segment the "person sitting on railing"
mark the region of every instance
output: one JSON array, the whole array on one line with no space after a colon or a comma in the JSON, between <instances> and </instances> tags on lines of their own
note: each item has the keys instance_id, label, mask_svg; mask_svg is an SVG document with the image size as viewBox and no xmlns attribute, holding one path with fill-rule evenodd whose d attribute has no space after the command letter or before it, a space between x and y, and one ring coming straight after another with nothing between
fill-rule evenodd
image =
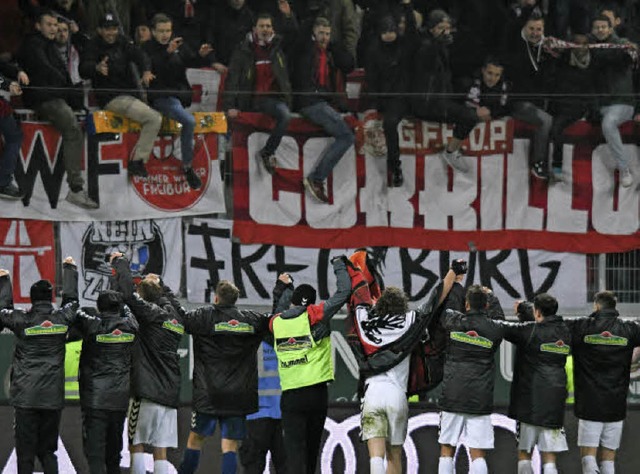
<instances>
[{"instance_id":1,"label":"person sitting on railing","mask_svg":"<svg viewBox=\"0 0 640 474\"><path fill-rule=\"evenodd\" d=\"M191 105L192 91L186 77L186 68L191 67L198 67L209 66L217 62L210 44L202 44L196 54L184 43L181 37L172 37L172 20L166 15L160 13L155 15L151 21L152 29L152 39L143 45L143 50L151 59L152 67L151 71L155 77L149 88L148 97L153 107L164 115L182 124L181 139L181 153L183 170L187 182L192 189L197 190L203 185L192 167L194 143L193 145L195 122L193 115L184 109Z\"/></svg>"},{"instance_id":2,"label":"person sitting on railing","mask_svg":"<svg viewBox=\"0 0 640 474\"><path fill-rule=\"evenodd\" d=\"M128 165L128 173L132 176L147 177L145 165L150 157L154 142L162 123L162 115L140 100L138 89L141 83L148 86L153 79L150 60L142 51L127 40L119 31L119 23L113 14L107 14L97 29L96 35L88 44L80 62L80 73L84 78L91 79L92 85L96 89L95 96L101 108L127 117L141 124L140 137ZM140 73L142 77L136 77Z\"/></svg>"},{"instance_id":3,"label":"person sitting on railing","mask_svg":"<svg viewBox=\"0 0 640 474\"><path fill-rule=\"evenodd\" d=\"M462 142L479 121L487 119L485 110L481 109L473 110L451 97L453 90L449 48L453 41L453 37L451 33L452 21L448 14L442 10L435 9L430 13L426 23L426 34L414 60L415 67L412 76L412 92L420 95L413 99L413 113L419 118L423 120L454 124L453 139L445 144L441 157L453 168L464 173L468 170L468 166L460 150Z\"/></svg>"},{"instance_id":4,"label":"person sitting on railing","mask_svg":"<svg viewBox=\"0 0 640 474\"><path fill-rule=\"evenodd\" d=\"M590 39L591 44L606 46L602 48L594 48L592 52L592 66L594 73L596 91L598 95L598 104L602 119L602 131L616 164L620 178L620 184L624 187L630 187L634 181L631 169L631 158L625 151L619 129L621 124L632 119L634 114L633 61L628 49L619 48L606 48L607 45L621 45L628 44L637 50L637 46L616 35L610 18L604 15L598 15L592 22L592 32Z\"/></svg>"},{"instance_id":5,"label":"person sitting on railing","mask_svg":"<svg viewBox=\"0 0 640 474\"><path fill-rule=\"evenodd\" d=\"M49 121L62 134L64 167L67 173L67 181L70 189L66 199L69 203L88 209L95 209L100 206L83 191L84 181L81 171L81 164L84 145L83 132L73 111L73 107L82 107L82 92L74 88L66 65L59 54L55 41L57 30L57 16L49 10L42 10L37 18L35 25L36 31L25 39L18 55L19 61L30 79L30 87L24 91L24 103L28 108L33 108L41 119Z\"/></svg>"},{"instance_id":6,"label":"person sitting on railing","mask_svg":"<svg viewBox=\"0 0 640 474\"><path fill-rule=\"evenodd\" d=\"M282 38L274 32L272 17L268 14L259 14L252 33L247 35L245 41L238 45L232 57L225 86L224 108L231 119L236 118L241 111L256 110L273 117L276 122L265 145L258 153L257 157L263 164L269 174L273 174L277 163L275 153L291 118L290 108L291 104L291 89L285 56L282 50Z\"/></svg>"},{"instance_id":7,"label":"person sitting on railing","mask_svg":"<svg viewBox=\"0 0 640 474\"><path fill-rule=\"evenodd\" d=\"M0 98L0 133L4 142L3 150L0 160L0 199L18 200L23 197L23 193L13 182L14 171L18 161L23 135L19 125L13 115L13 111L10 104L4 98ZM0 89L8 91L13 95L22 95L20 84L29 85L29 79L27 75L16 67L4 61L0 61Z\"/></svg>"}]
</instances>

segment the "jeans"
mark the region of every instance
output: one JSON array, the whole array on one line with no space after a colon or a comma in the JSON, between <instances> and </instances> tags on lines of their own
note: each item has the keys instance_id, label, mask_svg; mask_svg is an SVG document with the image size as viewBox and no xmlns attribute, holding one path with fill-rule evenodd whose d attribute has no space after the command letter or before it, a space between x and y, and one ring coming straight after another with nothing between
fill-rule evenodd
<instances>
[{"instance_id":1,"label":"jeans","mask_svg":"<svg viewBox=\"0 0 640 474\"><path fill-rule=\"evenodd\" d=\"M119 411L82 408L83 426L83 448L89 467L90 474L120 474L120 467L122 444L122 436L126 414L126 411Z\"/></svg>"},{"instance_id":2,"label":"jeans","mask_svg":"<svg viewBox=\"0 0 640 474\"><path fill-rule=\"evenodd\" d=\"M625 170L629 168L629 158L625 155L623 142L620 133L619 126L623 123L632 119L634 111L634 107L626 104L613 104L615 105L604 106L599 109L602 115L602 131L614 159L619 170Z\"/></svg>"},{"instance_id":3,"label":"jeans","mask_svg":"<svg viewBox=\"0 0 640 474\"><path fill-rule=\"evenodd\" d=\"M45 474L58 474L58 466L56 454L58 447L59 426L61 414L61 410L37 409L30 409L15 407L15 434L18 474L32 474L34 470L34 462L36 455L41 463Z\"/></svg>"},{"instance_id":4,"label":"jeans","mask_svg":"<svg viewBox=\"0 0 640 474\"><path fill-rule=\"evenodd\" d=\"M532 163L541 163L548 164L548 147L551 128L553 120L552 116L531 102L515 102L513 109L512 117L522 121L536 126L532 143L531 159Z\"/></svg>"},{"instance_id":5,"label":"jeans","mask_svg":"<svg viewBox=\"0 0 640 474\"><path fill-rule=\"evenodd\" d=\"M335 141L325 150L324 154L308 178L312 181L324 181L328 176L347 150L352 146L355 140L352 132L339 113L332 108L327 102L322 101L303 108L299 111L306 119L323 128L325 132L334 137Z\"/></svg>"},{"instance_id":6,"label":"jeans","mask_svg":"<svg viewBox=\"0 0 640 474\"><path fill-rule=\"evenodd\" d=\"M105 106L105 110L111 111L129 118L134 121L140 123L141 127L140 135L132 158L131 159L135 161L140 160L146 163L149 159L153 148L154 142L161 127L162 121L162 115L135 97L126 95L122 95L114 98Z\"/></svg>"},{"instance_id":7,"label":"jeans","mask_svg":"<svg viewBox=\"0 0 640 474\"><path fill-rule=\"evenodd\" d=\"M178 98L174 97L162 97L154 100L153 107L169 118L173 119L182 124L181 139L181 150L183 166L187 168L191 166L193 159L193 138L195 126L195 120L192 114L185 110Z\"/></svg>"},{"instance_id":8,"label":"jeans","mask_svg":"<svg viewBox=\"0 0 640 474\"><path fill-rule=\"evenodd\" d=\"M276 122L275 127L273 128L264 148L265 153L268 155L274 154L278 147L287 128L288 124L291 119L291 113L286 103L281 100L270 98L262 98L256 102L256 108L258 111L273 117Z\"/></svg>"},{"instance_id":9,"label":"jeans","mask_svg":"<svg viewBox=\"0 0 640 474\"><path fill-rule=\"evenodd\" d=\"M83 133L79 123L72 109L63 99L57 98L40 104L35 110L41 119L48 121L62 134L63 158L65 169L67 173L67 181L72 192L76 192L81 191L84 185L84 181L81 175L81 164L84 145Z\"/></svg>"},{"instance_id":10,"label":"jeans","mask_svg":"<svg viewBox=\"0 0 640 474\"><path fill-rule=\"evenodd\" d=\"M19 125L12 114L5 117L0 117L0 134L4 139L4 147L0 161L0 187L7 186L12 180L14 172L16 167L23 135Z\"/></svg>"}]
</instances>

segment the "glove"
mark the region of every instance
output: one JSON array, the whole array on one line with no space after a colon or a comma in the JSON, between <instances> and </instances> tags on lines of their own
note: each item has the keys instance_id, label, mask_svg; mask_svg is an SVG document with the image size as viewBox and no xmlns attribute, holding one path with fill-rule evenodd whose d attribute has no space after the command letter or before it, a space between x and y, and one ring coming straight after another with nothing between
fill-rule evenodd
<instances>
[{"instance_id":1,"label":"glove","mask_svg":"<svg viewBox=\"0 0 640 474\"><path fill-rule=\"evenodd\" d=\"M467 263L465 260L461 259L457 259L452 261L451 265L451 269L453 270L456 275L460 275L468 273L467 272Z\"/></svg>"}]
</instances>

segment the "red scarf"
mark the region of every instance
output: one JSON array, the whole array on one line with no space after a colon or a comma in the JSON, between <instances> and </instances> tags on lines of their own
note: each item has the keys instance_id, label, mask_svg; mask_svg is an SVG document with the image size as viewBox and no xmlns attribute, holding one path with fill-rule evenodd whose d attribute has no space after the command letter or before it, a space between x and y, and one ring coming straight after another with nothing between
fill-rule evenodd
<instances>
[{"instance_id":1,"label":"red scarf","mask_svg":"<svg viewBox=\"0 0 640 474\"><path fill-rule=\"evenodd\" d=\"M316 46L317 51L316 58L317 63L316 66L316 84L318 88L327 88L329 85L329 69L328 58L326 49Z\"/></svg>"}]
</instances>

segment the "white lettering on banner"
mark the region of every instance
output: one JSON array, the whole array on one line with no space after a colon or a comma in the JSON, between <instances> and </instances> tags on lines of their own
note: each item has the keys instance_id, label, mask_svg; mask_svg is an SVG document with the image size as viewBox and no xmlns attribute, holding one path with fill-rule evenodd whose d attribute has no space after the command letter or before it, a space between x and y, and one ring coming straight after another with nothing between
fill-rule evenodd
<instances>
[{"instance_id":1,"label":"white lettering on banner","mask_svg":"<svg viewBox=\"0 0 640 474\"><path fill-rule=\"evenodd\" d=\"M513 154L508 154L507 167L507 206L505 227L508 229L539 230L543 230L543 218L544 214L542 209L529 206L529 166L528 162L529 150L528 141L514 139L513 150Z\"/></svg>"},{"instance_id":2,"label":"white lettering on banner","mask_svg":"<svg viewBox=\"0 0 640 474\"><path fill-rule=\"evenodd\" d=\"M584 210L572 209L572 194L569 182L572 181L573 157L573 145L565 144L563 150L563 174L566 178L565 181L549 186L548 193L548 198L547 229L556 232L586 233L588 225L588 212Z\"/></svg>"},{"instance_id":3,"label":"white lettering on banner","mask_svg":"<svg viewBox=\"0 0 640 474\"><path fill-rule=\"evenodd\" d=\"M383 196L384 189L386 188L386 184L383 180L383 176L386 176L386 163L379 158L370 156L365 154L365 166L367 170L375 168L375 172L367 172L365 176L365 185L361 189L359 197L359 203L360 211L366 214L366 227L387 227L387 203Z\"/></svg>"},{"instance_id":4,"label":"white lettering on banner","mask_svg":"<svg viewBox=\"0 0 640 474\"><path fill-rule=\"evenodd\" d=\"M261 160L255 158L266 143L268 135L260 132L250 134L247 140L249 186L250 215L257 223L270 224L276 223L282 226L292 226L299 223L302 215L300 194L284 191L279 191L277 200L273 198L273 177L267 173ZM278 149L278 167L295 170L299 169L299 160L298 147L294 139L290 137L284 137Z\"/></svg>"},{"instance_id":5,"label":"white lettering on banner","mask_svg":"<svg viewBox=\"0 0 640 474\"><path fill-rule=\"evenodd\" d=\"M467 163L472 165L466 174L454 171L452 191L448 191L448 176L446 162L434 156L426 156L424 170L425 189L419 192L419 212L424 215L424 228L435 230L448 230L448 216L452 216L454 230L475 230L477 226L477 219L476 212L471 206L477 195L476 185L477 181L475 165L478 161L473 158L473 165L470 157L466 157Z\"/></svg>"},{"instance_id":6,"label":"white lettering on banner","mask_svg":"<svg viewBox=\"0 0 640 474\"><path fill-rule=\"evenodd\" d=\"M116 243L135 242L150 240L154 238L154 223L150 220L142 220L138 221L109 221L95 222L93 225L93 232L90 233L90 241L94 243L110 242L112 244Z\"/></svg>"},{"instance_id":7,"label":"white lettering on banner","mask_svg":"<svg viewBox=\"0 0 640 474\"><path fill-rule=\"evenodd\" d=\"M615 235L627 235L637 231L639 226L639 218L638 211L640 195L633 185L627 188L618 187L618 202L616 207L614 197L614 185L612 169L615 165L607 145L600 145L593 151L592 160L593 202L592 201L593 213L592 222L595 229L600 233ZM634 176L638 176L638 164L637 155L639 147L628 145L624 147L626 155L634 157L629 164L634 170Z\"/></svg>"},{"instance_id":8,"label":"white lettering on banner","mask_svg":"<svg viewBox=\"0 0 640 474\"><path fill-rule=\"evenodd\" d=\"M348 433L360 427L360 415L358 414L347 418L339 423L328 417L325 422L325 430L329 433L321 452L320 461L322 474L330 474L334 472L332 463L337 449L341 449L345 465L343 474L356 474L358 471L357 467L355 449ZM417 448L411 436L412 432L425 428L437 428L439 424L439 414L430 412L410 417L408 421L408 432L403 448L406 458L406 474L418 474L420 467ZM494 427L509 432L515 436L516 432L516 421L502 414L495 413L491 415L491 420ZM459 455L466 455L471 465L470 454L464 444L466 440L463 435L457 446L454 458L454 465ZM541 465L540 454L536 446L533 453L532 460L534 472L539 472Z\"/></svg>"},{"instance_id":9,"label":"white lettering on banner","mask_svg":"<svg viewBox=\"0 0 640 474\"><path fill-rule=\"evenodd\" d=\"M480 207L480 226L482 230L501 230L503 227L503 213L502 209L503 195L503 179L488 180L490 179L483 179L490 176L496 176L500 177L504 175L504 161L502 155L488 155L483 157L480 161L481 165L481 176Z\"/></svg>"},{"instance_id":10,"label":"white lettering on banner","mask_svg":"<svg viewBox=\"0 0 640 474\"><path fill-rule=\"evenodd\" d=\"M329 222L331 228L349 228L356 224L356 211L357 181L353 179L356 175L356 163L353 146L344 155L332 170L333 184L333 204L320 203L311 196L305 192L306 221L311 228L325 228ZM306 141L303 147L304 165L304 175L308 176L320 160L327 148L335 140L331 138L311 138ZM329 183L325 182L327 188Z\"/></svg>"}]
</instances>

